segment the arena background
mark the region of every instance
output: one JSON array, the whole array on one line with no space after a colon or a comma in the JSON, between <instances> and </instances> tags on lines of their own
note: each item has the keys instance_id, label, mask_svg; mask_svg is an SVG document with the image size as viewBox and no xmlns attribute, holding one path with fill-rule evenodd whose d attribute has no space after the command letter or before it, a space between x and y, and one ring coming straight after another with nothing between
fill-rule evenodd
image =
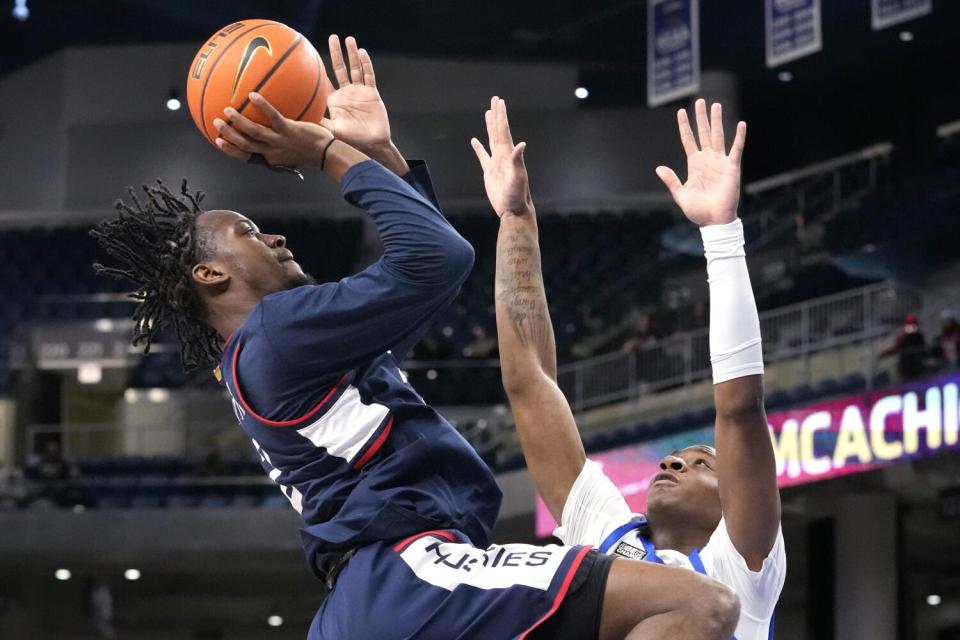
<instances>
[{"instance_id":1,"label":"arena background","mask_svg":"<svg viewBox=\"0 0 960 640\"><path fill-rule=\"evenodd\" d=\"M671 443L708 436L712 418L706 336L706 286L697 234L682 220L652 172L657 164L682 166L673 113L691 102L691 93L651 109L648 87L648 2L489 1L478 3L407 1L3 1L0 21L0 638L303 638L321 595L300 556L296 514L262 472L211 375L183 376L170 341L146 358L126 346L131 308L120 285L95 279L89 265L100 256L86 232L128 185L186 177L209 193L208 205L245 211L284 234L307 268L320 278L340 278L377 257L376 233L318 174L299 180L237 163L217 153L197 132L185 108L168 109L170 98L182 100L187 65L206 37L228 22L256 17L277 19L307 34L322 52L327 34L355 35L372 54L398 146L409 156L428 159L446 212L477 250L477 267L457 300L405 366L423 396L451 419L496 471L506 496L497 540L537 540L536 501L500 390L492 307L495 228L468 139L482 132L482 112L492 94L507 99L516 135L530 144L526 155L540 217L545 272L560 353L560 383L573 405L589 451L618 468L618 483L642 500L646 470ZM699 1L699 95L724 102L726 119L749 121L742 206L752 278L761 310L771 422L780 462L789 571L776 616L778 639L960 639L960 457L957 453L957 327L950 318L960 311L960 138L960 5L953 1ZM765 3L782 12L820 7L820 49L771 68L765 57ZM906 314L915 314L924 345L901 339ZM879 443L869 428L879 402L890 411ZM913 17L874 30L875 9ZM851 405L867 427L848 417Z\"/></svg>"}]
</instances>

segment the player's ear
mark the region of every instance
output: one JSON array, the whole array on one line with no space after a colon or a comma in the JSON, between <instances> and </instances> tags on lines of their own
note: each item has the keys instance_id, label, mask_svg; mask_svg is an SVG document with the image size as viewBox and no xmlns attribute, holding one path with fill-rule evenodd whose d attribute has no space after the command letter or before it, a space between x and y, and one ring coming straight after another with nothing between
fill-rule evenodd
<instances>
[{"instance_id":1,"label":"player's ear","mask_svg":"<svg viewBox=\"0 0 960 640\"><path fill-rule=\"evenodd\" d=\"M225 287L228 284L230 277L216 262L201 262L195 265L191 271L191 275L193 282L202 288L216 289Z\"/></svg>"}]
</instances>

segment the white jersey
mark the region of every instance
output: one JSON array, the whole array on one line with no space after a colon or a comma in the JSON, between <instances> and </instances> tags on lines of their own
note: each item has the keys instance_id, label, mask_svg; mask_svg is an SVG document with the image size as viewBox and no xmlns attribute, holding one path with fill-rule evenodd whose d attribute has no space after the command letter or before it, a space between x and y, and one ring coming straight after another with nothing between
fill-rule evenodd
<instances>
[{"instance_id":1,"label":"white jersey","mask_svg":"<svg viewBox=\"0 0 960 640\"><path fill-rule=\"evenodd\" d=\"M639 515L631 512L625 500L597 463L588 460L571 490L563 509L561 525L555 530L555 535L567 545L592 545L606 553L644 560L653 550L649 542L642 539L635 524ZM782 532L779 528L774 546L758 571L751 571L729 537L725 523L722 518L706 545L697 553L705 574L731 587L740 597L741 610L736 632L736 640L768 640L772 635L773 613L785 580L786 560ZM655 553L665 565L696 570L690 556L674 550L656 548Z\"/></svg>"}]
</instances>

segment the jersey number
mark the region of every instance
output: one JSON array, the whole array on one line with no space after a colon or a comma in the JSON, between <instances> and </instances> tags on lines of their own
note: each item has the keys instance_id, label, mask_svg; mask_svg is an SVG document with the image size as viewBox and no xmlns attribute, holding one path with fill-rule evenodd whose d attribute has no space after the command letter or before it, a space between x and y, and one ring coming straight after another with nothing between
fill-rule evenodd
<instances>
[{"instance_id":1,"label":"jersey number","mask_svg":"<svg viewBox=\"0 0 960 640\"><path fill-rule=\"evenodd\" d=\"M268 470L269 477L278 485L293 507L298 513L302 514L303 506L302 504L303 496L299 490L292 486L281 484L276 480L281 476L281 471L274 466L267 452L261 446L257 440L251 439L254 446L263 464Z\"/></svg>"}]
</instances>

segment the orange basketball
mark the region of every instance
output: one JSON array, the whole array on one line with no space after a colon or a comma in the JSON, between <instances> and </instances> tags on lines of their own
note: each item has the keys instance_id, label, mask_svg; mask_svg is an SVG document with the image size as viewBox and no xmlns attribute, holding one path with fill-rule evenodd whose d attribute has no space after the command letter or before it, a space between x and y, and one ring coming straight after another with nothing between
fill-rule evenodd
<instances>
[{"instance_id":1,"label":"orange basketball","mask_svg":"<svg viewBox=\"0 0 960 640\"><path fill-rule=\"evenodd\" d=\"M332 89L319 55L307 38L285 25L274 21L257 19L233 23L213 34L199 50L189 70L186 95L189 108L195 124L212 144L219 135L213 124L214 118L225 119L224 108L231 106L250 119L261 124L269 124L268 117L249 101L249 93L255 91L261 94L286 117L297 120L319 122L324 114L327 96Z\"/></svg>"}]
</instances>

